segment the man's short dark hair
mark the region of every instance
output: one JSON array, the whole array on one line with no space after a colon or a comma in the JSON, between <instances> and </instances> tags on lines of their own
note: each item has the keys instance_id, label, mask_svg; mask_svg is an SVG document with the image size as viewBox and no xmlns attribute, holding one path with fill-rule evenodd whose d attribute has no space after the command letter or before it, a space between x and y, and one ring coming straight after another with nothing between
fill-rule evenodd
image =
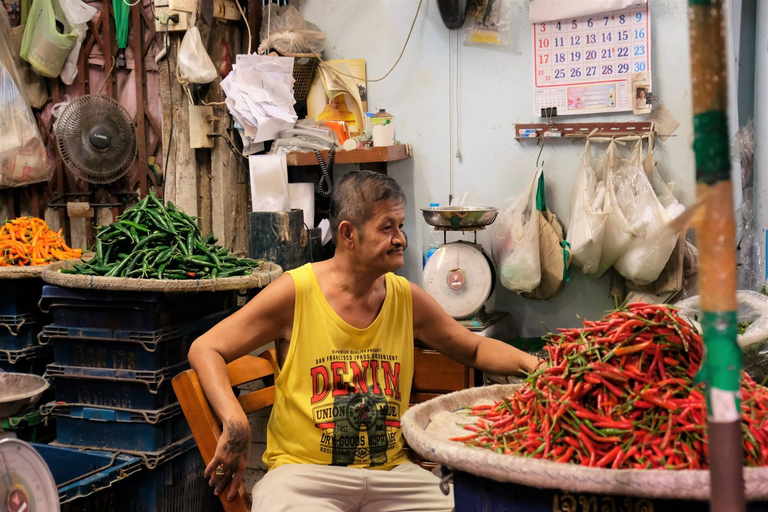
<instances>
[{"instance_id":1,"label":"man's short dark hair","mask_svg":"<svg viewBox=\"0 0 768 512\"><path fill-rule=\"evenodd\" d=\"M343 176L339 181L335 183L330 206L330 225L334 241L335 242L340 223L346 220L361 232L365 222L371 218L376 203L382 201L392 202L403 206L406 201L405 194L396 180L382 173L371 171L353 171Z\"/></svg>"}]
</instances>

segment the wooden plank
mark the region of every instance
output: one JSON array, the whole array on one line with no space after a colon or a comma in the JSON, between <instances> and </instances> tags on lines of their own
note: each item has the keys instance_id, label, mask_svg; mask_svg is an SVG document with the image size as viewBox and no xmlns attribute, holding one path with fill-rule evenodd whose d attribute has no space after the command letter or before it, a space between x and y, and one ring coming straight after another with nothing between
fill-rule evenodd
<instances>
[{"instance_id":1,"label":"wooden plank","mask_svg":"<svg viewBox=\"0 0 768 512\"><path fill-rule=\"evenodd\" d=\"M467 388L467 378L465 366L434 350L428 349L414 348L414 371L413 390L418 391L451 392Z\"/></svg>"},{"instance_id":2,"label":"wooden plank","mask_svg":"<svg viewBox=\"0 0 768 512\"><path fill-rule=\"evenodd\" d=\"M161 62L159 67L160 85L163 113L162 136L163 143L162 150L164 159L170 143L170 153L167 164L167 176L164 176L165 184L165 199L173 202L188 214L195 217L199 215L200 209L198 203L200 174L195 156L195 150L190 148L187 140L188 126L188 101L180 85L172 74L176 67L176 58L181 38L180 34L172 33L169 35L170 47L168 54L169 63ZM170 64L172 78L169 89L168 70ZM171 111L170 92L172 92L173 108ZM171 116L173 116L173 129L171 132ZM166 166L164 160L161 165Z\"/></svg>"},{"instance_id":3,"label":"wooden plank","mask_svg":"<svg viewBox=\"0 0 768 512\"><path fill-rule=\"evenodd\" d=\"M249 250L248 222L233 222L233 219L247 219L250 212L248 172L242 167L249 163L232 152L223 137L215 138L215 147L210 151L211 159L211 225L214 235L237 255L247 255ZM217 21L215 30L213 30L207 48L214 62L221 63L226 56L227 49L230 49L230 58L243 51L241 42L244 30L238 23L229 23L223 24ZM216 124L219 132L224 132L231 124L231 117L225 105L214 105L214 114L219 120ZM207 94L208 102L220 102L224 100L223 90L217 86L218 78ZM238 137L232 131L230 137Z\"/></svg>"},{"instance_id":4,"label":"wooden plank","mask_svg":"<svg viewBox=\"0 0 768 512\"><path fill-rule=\"evenodd\" d=\"M349 151L340 150L335 153L334 164L354 164L378 162L388 162L402 160L410 158L405 144L385 147L376 147L369 149L357 149ZM293 152L287 154L287 165L292 166L301 166L318 165L318 161L314 152ZM328 159L328 151L323 151L322 154L325 161Z\"/></svg>"}]
</instances>

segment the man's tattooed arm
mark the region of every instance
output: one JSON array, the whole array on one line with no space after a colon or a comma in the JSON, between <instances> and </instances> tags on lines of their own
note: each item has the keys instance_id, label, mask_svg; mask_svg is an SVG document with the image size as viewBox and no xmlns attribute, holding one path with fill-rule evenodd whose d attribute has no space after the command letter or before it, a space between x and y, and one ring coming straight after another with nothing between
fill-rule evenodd
<instances>
[{"instance_id":1,"label":"man's tattooed arm","mask_svg":"<svg viewBox=\"0 0 768 512\"><path fill-rule=\"evenodd\" d=\"M227 442L225 446L225 452L241 455L246 455L248 451L250 443L250 434L248 425L230 418L228 422L227 435Z\"/></svg>"}]
</instances>

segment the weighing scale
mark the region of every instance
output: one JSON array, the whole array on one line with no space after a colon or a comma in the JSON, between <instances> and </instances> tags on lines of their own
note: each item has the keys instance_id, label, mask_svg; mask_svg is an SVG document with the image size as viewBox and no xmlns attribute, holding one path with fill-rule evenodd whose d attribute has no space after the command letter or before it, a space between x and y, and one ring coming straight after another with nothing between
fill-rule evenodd
<instances>
[{"instance_id":1,"label":"weighing scale","mask_svg":"<svg viewBox=\"0 0 768 512\"><path fill-rule=\"evenodd\" d=\"M0 431L0 512L56 512L60 511L58 492L54 479L44 460L30 444L15 438L14 434ZM16 373L0 373L0 418L11 417L37 402L49 385L45 379L37 375Z\"/></svg>"},{"instance_id":2,"label":"weighing scale","mask_svg":"<svg viewBox=\"0 0 768 512\"><path fill-rule=\"evenodd\" d=\"M489 256L477 242L477 232L494 222L499 209L490 207L457 207L450 206L421 209L426 222L444 235L444 243L434 252L425 265L422 283L423 288L441 305L446 312L466 327L483 336L504 340L515 337L514 325L509 314L505 312L486 312L484 305L492 293L495 285L496 277L494 267ZM471 232L474 236L474 242L463 241L446 242L447 231Z\"/></svg>"}]
</instances>

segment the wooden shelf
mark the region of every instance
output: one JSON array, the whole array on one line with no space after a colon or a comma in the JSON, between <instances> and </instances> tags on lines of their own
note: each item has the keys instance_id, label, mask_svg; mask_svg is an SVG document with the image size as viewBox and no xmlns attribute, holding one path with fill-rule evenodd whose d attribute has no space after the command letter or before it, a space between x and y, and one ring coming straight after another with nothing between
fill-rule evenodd
<instances>
[{"instance_id":1,"label":"wooden shelf","mask_svg":"<svg viewBox=\"0 0 768 512\"><path fill-rule=\"evenodd\" d=\"M410 158L405 145L396 145L385 147L375 147L368 149L357 149L348 151L340 150L335 153L334 164L386 163ZM287 154L287 166L317 166L318 162L314 152L292 152ZM323 158L326 162L328 158L328 151L322 151Z\"/></svg>"},{"instance_id":2,"label":"wooden shelf","mask_svg":"<svg viewBox=\"0 0 768 512\"><path fill-rule=\"evenodd\" d=\"M515 125L515 138L519 140L547 138L579 138L584 139L591 135L595 137L614 137L646 135L653 129L653 122L597 122L595 123L562 123L546 124L540 123Z\"/></svg>"}]
</instances>

